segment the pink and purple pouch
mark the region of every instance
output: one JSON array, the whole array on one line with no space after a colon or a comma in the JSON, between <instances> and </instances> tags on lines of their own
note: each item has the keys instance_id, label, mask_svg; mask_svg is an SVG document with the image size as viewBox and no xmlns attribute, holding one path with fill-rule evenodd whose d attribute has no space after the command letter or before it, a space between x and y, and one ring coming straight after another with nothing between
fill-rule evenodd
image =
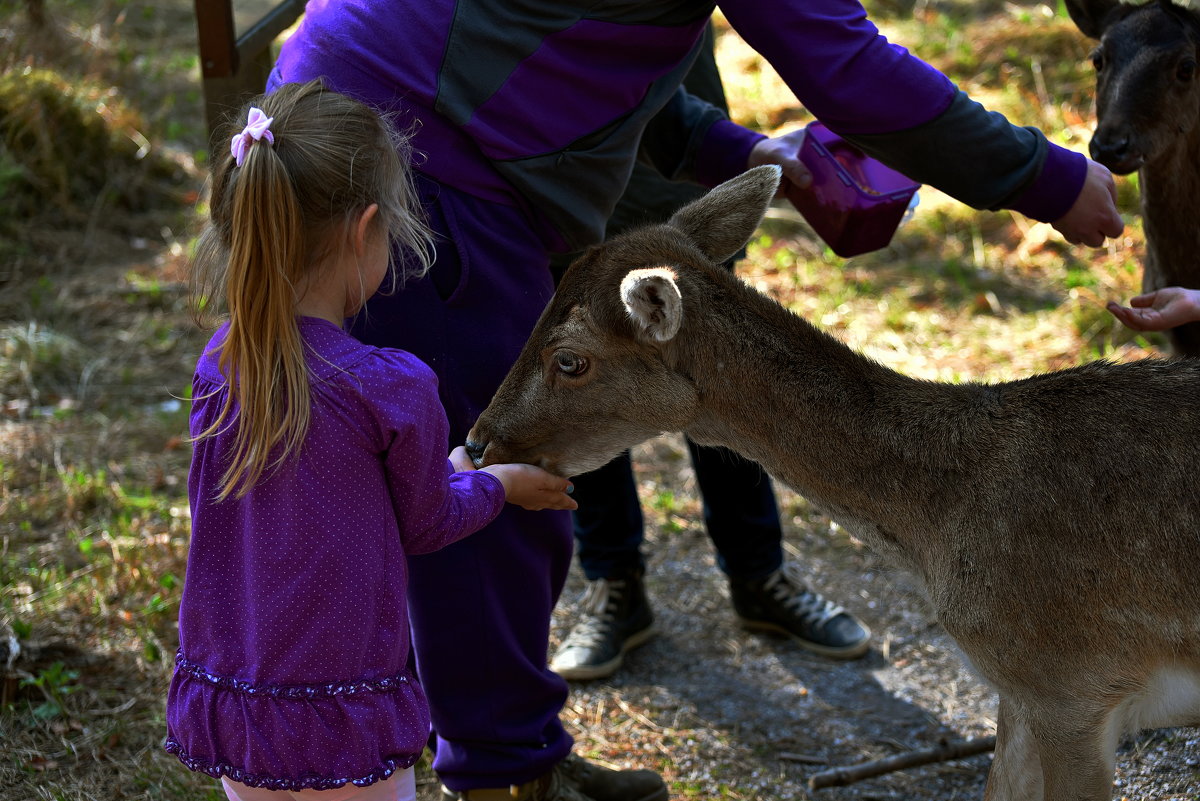
<instances>
[{"instance_id":1,"label":"pink and purple pouch","mask_svg":"<svg viewBox=\"0 0 1200 801\"><path fill-rule=\"evenodd\" d=\"M818 120L805 127L807 132L799 156L812 173L813 181L809 188L803 190L792 187L787 192L787 197L827 245L840 257L849 257L885 247L911 207L915 205L915 194L920 185L869 156L831 131Z\"/></svg>"}]
</instances>

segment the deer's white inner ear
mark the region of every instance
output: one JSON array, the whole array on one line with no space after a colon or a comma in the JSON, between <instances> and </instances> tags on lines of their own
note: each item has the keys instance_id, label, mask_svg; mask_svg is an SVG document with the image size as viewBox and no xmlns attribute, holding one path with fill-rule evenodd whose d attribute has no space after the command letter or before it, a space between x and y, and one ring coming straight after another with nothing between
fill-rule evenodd
<instances>
[{"instance_id":1,"label":"deer's white inner ear","mask_svg":"<svg viewBox=\"0 0 1200 801\"><path fill-rule=\"evenodd\" d=\"M629 315L647 337L660 342L666 342L673 338L679 330L683 313L681 293L676 283L674 271L666 266L631 270L622 280L620 288L621 297Z\"/></svg>"}]
</instances>

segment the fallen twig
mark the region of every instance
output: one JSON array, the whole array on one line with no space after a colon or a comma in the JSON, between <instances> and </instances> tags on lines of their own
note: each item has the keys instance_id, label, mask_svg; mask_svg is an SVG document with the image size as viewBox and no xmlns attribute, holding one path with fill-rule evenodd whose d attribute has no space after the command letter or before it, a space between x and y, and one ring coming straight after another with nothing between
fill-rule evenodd
<instances>
[{"instance_id":1,"label":"fallen twig","mask_svg":"<svg viewBox=\"0 0 1200 801\"><path fill-rule=\"evenodd\" d=\"M926 764L964 758L992 751L995 746L995 736L989 736L959 742L949 743L936 747L907 752L847 767L842 767L820 772L809 778L808 785L810 790L846 785L883 774Z\"/></svg>"},{"instance_id":2,"label":"fallen twig","mask_svg":"<svg viewBox=\"0 0 1200 801\"><path fill-rule=\"evenodd\" d=\"M809 764L828 764L829 760L826 756L812 755L786 752L782 752L777 755L780 760Z\"/></svg>"}]
</instances>

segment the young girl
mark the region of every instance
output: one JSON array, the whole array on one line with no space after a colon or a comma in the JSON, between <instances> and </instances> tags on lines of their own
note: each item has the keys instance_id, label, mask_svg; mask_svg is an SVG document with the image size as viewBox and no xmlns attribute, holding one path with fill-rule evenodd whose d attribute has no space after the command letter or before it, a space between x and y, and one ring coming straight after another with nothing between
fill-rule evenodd
<instances>
[{"instance_id":1,"label":"young girl","mask_svg":"<svg viewBox=\"0 0 1200 801\"><path fill-rule=\"evenodd\" d=\"M431 369L407 352L364 346L341 329L385 279L393 244L402 244L412 273L429 266L429 235L415 216L405 145L373 111L314 82L286 85L255 101L213 172L210 222L200 240L194 264L202 306L223 295L229 314L197 363L190 428L196 445L189 480L193 530L180 616L180 645L168 699L166 748L189 768L219 778L230 801L305 799L415 799L412 768L430 736L427 704L410 666L406 555L431 552L477 531L497 516L505 500L529 509L574 509L568 481L527 465L496 465L474 472L462 447L447 457L448 426Z\"/></svg>"}]
</instances>

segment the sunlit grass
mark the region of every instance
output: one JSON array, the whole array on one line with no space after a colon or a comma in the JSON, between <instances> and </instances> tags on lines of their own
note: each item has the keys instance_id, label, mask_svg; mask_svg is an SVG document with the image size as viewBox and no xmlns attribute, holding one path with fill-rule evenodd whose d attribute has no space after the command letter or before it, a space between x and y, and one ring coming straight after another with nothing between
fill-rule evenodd
<instances>
[{"instance_id":1,"label":"sunlit grass","mask_svg":"<svg viewBox=\"0 0 1200 801\"><path fill-rule=\"evenodd\" d=\"M1160 337L1137 337L1116 324L1103 308L1106 299L1123 300L1140 291L1140 260L1144 245L1137 209L1136 179L1118 177L1119 203L1127 223L1125 237L1098 250L1070 246L1051 227L1008 212L975 211L929 187L921 188L919 208L884 250L846 260L835 256L794 212L784 209L767 222L738 271L743 278L802 315L889 366L920 377L947 380L1003 380L1098 358L1139 358L1162 346ZM884 3L876 20L884 34L940 68L973 97L1017 123L1038 126L1057 144L1085 153L1093 122L1090 95L1094 80L1086 55L1092 47L1061 9L1043 4L1003 4L990 11L976 3L918 3L912 14L894 13ZM807 123L812 118L794 102L775 72L722 24L717 45L733 119L772 135Z\"/></svg>"}]
</instances>

